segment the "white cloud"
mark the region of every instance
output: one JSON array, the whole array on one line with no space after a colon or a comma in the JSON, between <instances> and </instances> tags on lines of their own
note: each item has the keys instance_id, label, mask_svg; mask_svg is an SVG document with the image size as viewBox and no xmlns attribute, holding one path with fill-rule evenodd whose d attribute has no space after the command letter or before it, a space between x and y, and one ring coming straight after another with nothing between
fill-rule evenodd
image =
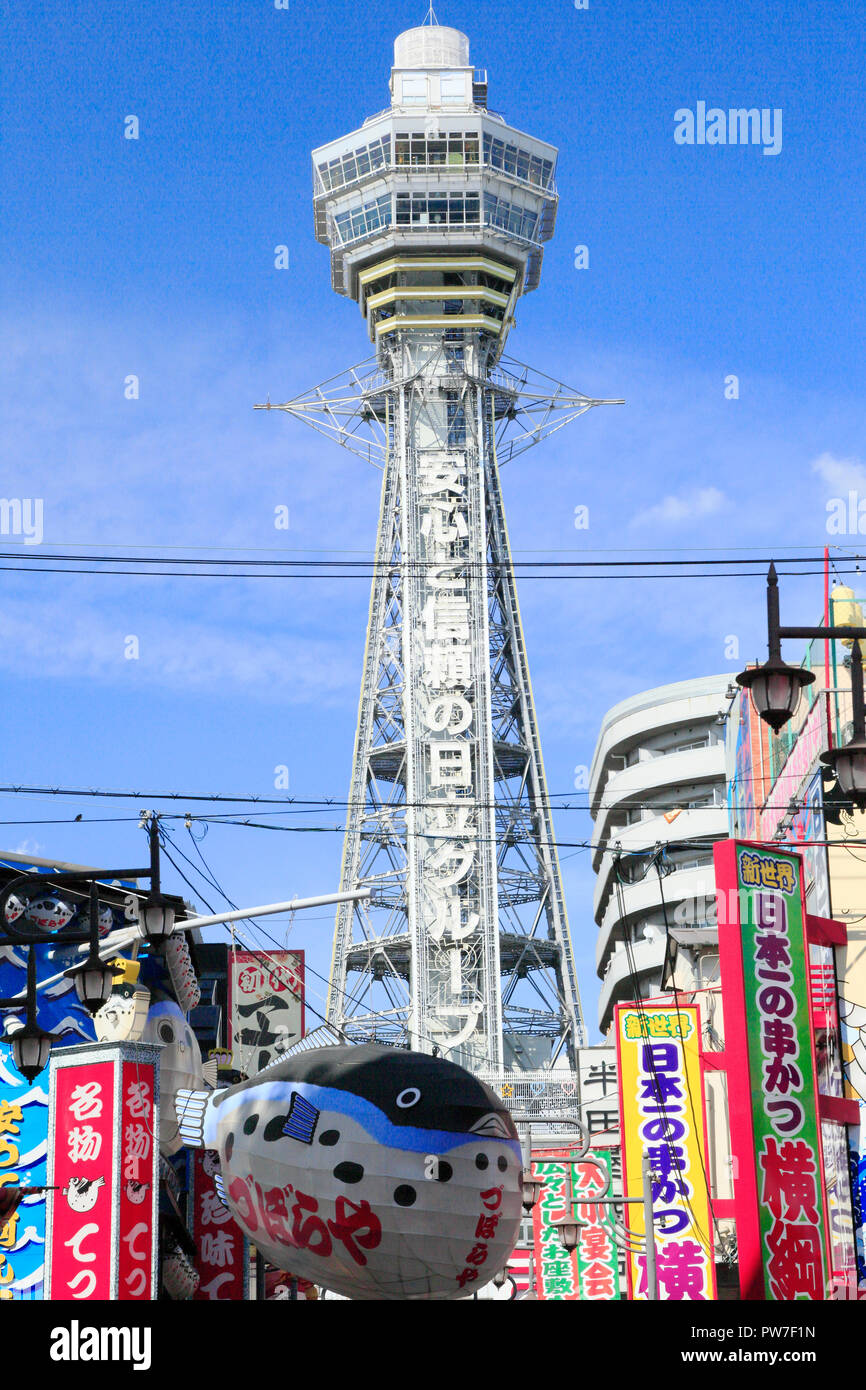
<instances>
[{"instance_id":1,"label":"white cloud","mask_svg":"<svg viewBox=\"0 0 866 1390\"><path fill-rule=\"evenodd\" d=\"M292 704L331 704L353 700L359 678L360 638L353 647L335 634L309 635L286 621L280 629L265 632L250 625L224 622L220 627L155 609L133 628L115 606L77 603L74 610L32 597L10 600L0 615L0 666L15 673L48 671L54 680L96 680L128 693L140 685L178 691L210 691L220 687L228 694ZM132 660L125 659L125 643L130 633L138 637L140 656Z\"/></svg>"},{"instance_id":2,"label":"white cloud","mask_svg":"<svg viewBox=\"0 0 866 1390\"><path fill-rule=\"evenodd\" d=\"M824 452L812 462L811 468L827 485L840 493L846 493L851 490L866 494L866 468L857 458L838 458L828 452Z\"/></svg>"},{"instance_id":3,"label":"white cloud","mask_svg":"<svg viewBox=\"0 0 866 1390\"><path fill-rule=\"evenodd\" d=\"M25 839L15 846L14 853L23 855L42 856L45 851L45 846L35 840Z\"/></svg>"},{"instance_id":4,"label":"white cloud","mask_svg":"<svg viewBox=\"0 0 866 1390\"><path fill-rule=\"evenodd\" d=\"M728 504L724 494L715 487L706 487L679 496L669 495L658 504L636 515L629 524L634 527L658 524L678 524L712 515L723 509Z\"/></svg>"}]
</instances>

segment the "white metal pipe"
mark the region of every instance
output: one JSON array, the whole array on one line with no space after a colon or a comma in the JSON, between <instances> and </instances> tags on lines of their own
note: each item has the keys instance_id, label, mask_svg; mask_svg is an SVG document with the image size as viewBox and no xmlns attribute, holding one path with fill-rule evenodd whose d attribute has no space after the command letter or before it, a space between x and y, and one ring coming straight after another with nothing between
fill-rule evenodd
<instances>
[{"instance_id":1,"label":"white metal pipe","mask_svg":"<svg viewBox=\"0 0 866 1390\"><path fill-rule=\"evenodd\" d=\"M365 889L300 899L274 904L252 907L209 916L186 919L175 924L174 930L187 930L265 915L299 910L347 901L362 900L371 898L371 890Z\"/></svg>"}]
</instances>

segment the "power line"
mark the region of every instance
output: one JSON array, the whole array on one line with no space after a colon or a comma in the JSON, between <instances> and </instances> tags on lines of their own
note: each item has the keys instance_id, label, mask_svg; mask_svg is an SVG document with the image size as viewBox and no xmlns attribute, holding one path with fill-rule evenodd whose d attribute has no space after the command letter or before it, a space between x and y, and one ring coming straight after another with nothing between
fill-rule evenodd
<instances>
[{"instance_id":1,"label":"power line","mask_svg":"<svg viewBox=\"0 0 866 1390\"><path fill-rule=\"evenodd\" d=\"M287 808L295 807L307 810L376 810L369 802L335 797L273 797L250 794L234 795L222 793L206 794L201 793L105 790L90 788L30 787L19 783L0 787L0 795L16 796L124 799L144 803L150 801L173 801L189 804L195 803L268 806L282 806L282 811L262 812L261 815L292 814ZM603 811L645 809L660 813L726 809L742 811L788 809L791 797L779 802L766 801L759 804L749 801L688 807L674 799L668 804L625 796L614 801L598 803L593 815L593 801L588 797L585 803L575 798L574 793L549 793L547 800L537 799L526 803L526 811L543 808L558 812L569 811L590 813L595 820ZM442 803L428 800L394 802L388 809L395 810L441 808ZM505 797L491 803L472 801L472 806L478 809L512 809L513 803ZM739 785L762 782L767 779L757 777L736 779Z\"/></svg>"},{"instance_id":2,"label":"power line","mask_svg":"<svg viewBox=\"0 0 866 1390\"><path fill-rule=\"evenodd\" d=\"M823 573L823 558L817 555L757 556L742 558L709 557L705 555L698 558L660 559L611 559L547 560L531 559L499 562L462 559L445 562L449 567L469 570L488 569L566 569L611 568L729 566L748 563L762 565L795 563L818 564ZM401 569L417 571L443 568L443 561L436 559L409 559L404 557L382 563L361 552L336 552L341 555L359 554L357 559L333 558L335 552L323 552L331 557L323 559L304 559L293 556L277 559L246 559L239 561L210 557L173 555L173 562L191 567L221 567L240 563L259 568L287 568L318 569L337 565L346 569L356 568L390 572ZM26 568L38 568L45 560L73 563L156 565L165 563L164 555L106 554L93 553L77 555L61 552L40 552L22 552L15 557L32 562ZM848 561L866 560L866 556L847 556ZM541 551L537 554L573 553ZM297 552L298 556L312 552Z\"/></svg>"}]
</instances>

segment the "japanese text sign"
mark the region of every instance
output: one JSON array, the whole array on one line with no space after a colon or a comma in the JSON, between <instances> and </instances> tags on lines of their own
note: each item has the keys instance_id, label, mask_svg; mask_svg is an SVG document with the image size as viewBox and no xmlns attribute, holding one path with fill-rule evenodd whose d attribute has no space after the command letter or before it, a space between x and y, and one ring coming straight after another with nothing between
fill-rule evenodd
<instances>
[{"instance_id":1,"label":"japanese text sign","mask_svg":"<svg viewBox=\"0 0 866 1390\"><path fill-rule=\"evenodd\" d=\"M714 1300L715 1292L712 1220L706 1174L706 1135L700 1066L700 1018L697 1006L618 1004L615 1025L619 1069L624 1197L639 1198L643 1195L642 1161L647 1155L652 1169L653 1220L659 1295L662 1300ZM630 1298L642 1300L648 1296L645 1254L630 1253L628 1260ZM625 1207L627 1228L635 1236L646 1236L642 1203L633 1201Z\"/></svg>"},{"instance_id":2,"label":"japanese text sign","mask_svg":"<svg viewBox=\"0 0 866 1390\"><path fill-rule=\"evenodd\" d=\"M49 1117L49 1198L46 1279L47 1297L56 1300L150 1300L156 1297L156 1230L158 1190L158 1050L146 1044L119 1043L87 1045L57 1049L52 1053Z\"/></svg>"},{"instance_id":3,"label":"japanese text sign","mask_svg":"<svg viewBox=\"0 0 866 1390\"><path fill-rule=\"evenodd\" d=\"M826 1295L828 1271L827 1231L812 1024L810 1014L802 866L799 854L729 840L714 847L717 886L727 891L736 887L737 919L720 925L720 949L740 1271L742 1296L747 1299L822 1300Z\"/></svg>"},{"instance_id":4,"label":"japanese text sign","mask_svg":"<svg viewBox=\"0 0 866 1390\"><path fill-rule=\"evenodd\" d=\"M219 1155L214 1151L197 1149L190 1152L192 1208L192 1231L197 1250L195 1266L201 1280L193 1298L199 1301L242 1301L246 1296L248 1242L219 1193L215 1179L219 1172Z\"/></svg>"},{"instance_id":5,"label":"japanese text sign","mask_svg":"<svg viewBox=\"0 0 866 1390\"><path fill-rule=\"evenodd\" d=\"M281 1057L284 1052L304 1036L304 954L300 951L275 951L266 956L252 952L236 951L230 955L229 1005L232 1033L231 1041L233 1066L248 1076L254 1075Z\"/></svg>"},{"instance_id":6,"label":"japanese text sign","mask_svg":"<svg viewBox=\"0 0 866 1390\"><path fill-rule=\"evenodd\" d=\"M610 1196L612 1163L610 1151L589 1151L584 1159L571 1166L572 1197L574 1213L583 1223L576 1251L579 1298L586 1301L612 1301L620 1298L618 1251L610 1228L611 1208L594 1204L591 1199L602 1194L606 1187Z\"/></svg>"},{"instance_id":7,"label":"japanese text sign","mask_svg":"<svg viewBox=\"0 0 866 1390\"><path fill-rule=\"evenodd\" d=\"M577 1253L565 1251L561 1243L556 1222L562 1217L571 1214L572 1206L571 1181L569 1163L557 1161L554 1154L542 1153L533 1158L532 1174L542 1181L541 1192L533 1210L533 1232L534 1236L537 1296L543 1300L578 1300Z\"/></svg>"},{"instance_id":8,"label":"japanese text sign","mask_svg":"<svg viewBox=\"0 0 866 1390\"><path fill-rule=\"evenodd\" d=\"M533 1225L537 1296L543 1300L571 1300L610 1301L620 1297L617 1249L611 1233L608 1208L593 1204L590 1199L601 1194L610 1183L610 1154L589 1152L581 1159L573 1158L570 1149L538 1151L533 1158L532 1174L542 1180L541 1194L533 1210ZM557 1221L572 1212L583 1222L577 1248L574 1252L567 1252L561 1243Z\"/></svg>"},{"instance_id":9,"label":"japanese text sign","mask_svg":"<svg viewBox=\"0 0 866 1390\"><path fill-rule=\"evenodd\" d=\"M43 1187L46 1181L48 1096L38 1078L31 1084L15 1067L11 1049L0 1044L0 1185ZM45 1195L37 1190L27 1197L5 1223L0 1218L0 1301L42 1298L44 1269Z\"/></svg>"}]
</instances>

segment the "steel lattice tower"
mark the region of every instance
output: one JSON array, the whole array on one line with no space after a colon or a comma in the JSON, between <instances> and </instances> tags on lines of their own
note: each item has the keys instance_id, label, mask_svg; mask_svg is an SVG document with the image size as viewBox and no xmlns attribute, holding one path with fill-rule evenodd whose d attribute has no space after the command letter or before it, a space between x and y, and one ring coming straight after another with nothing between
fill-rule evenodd
<instances>
[{"instance_id":1,"label":"steel lattice tower","mask_svg":"<svg viewBox=\"0 0 866 1390\"><path fill-rule=\"evenodd\" d=\"M436 1050L477 1071L527 1070L571 1061L584 1031L499 481L500 465L597 402L501 356L519 296L539 285L543 243L554 233L556 150L508 126L486 108L486 74L470 67L468 39L456 30L430 24L397 37L389 109L313 153L316 236L330 247L333 289L360 304L376 357L281 406L383 469L384 475L341 887L372 889L370 901L341 906L336 923L328 1017L344 1037Z\"/></svg>"}]
</instances>

